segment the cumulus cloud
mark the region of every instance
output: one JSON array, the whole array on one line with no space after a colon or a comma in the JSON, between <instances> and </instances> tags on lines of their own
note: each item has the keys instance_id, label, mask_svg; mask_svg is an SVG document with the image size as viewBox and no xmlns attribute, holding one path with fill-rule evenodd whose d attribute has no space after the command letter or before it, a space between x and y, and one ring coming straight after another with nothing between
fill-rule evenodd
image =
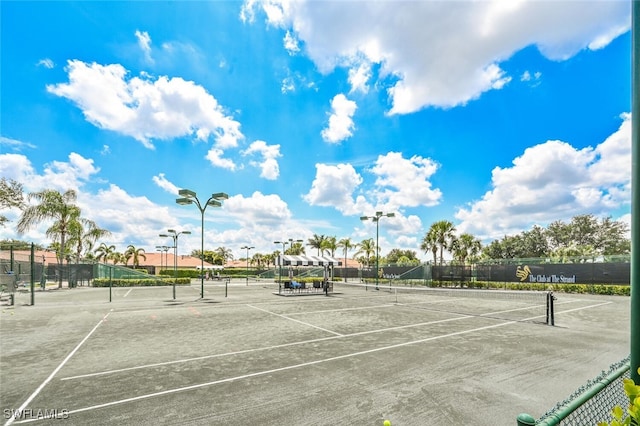
<instances>
[{"instance_id":1,"label":"cumulus cloud","mask_svg":"<svg viewBox=\"0 0 640 426\"><path fill-rule=\"evenodd\" d=\"M353 119L352 118L356 110L357 106L355 102L348 99L342 94L337 94L331 102L332 112L329 118L328 127L322 130L321 134L323 139L327 142L334 143L338 143L352 136L352 131L354 127Z\"/></svg>"},{"instance_id":2,"label":"cumulus cloud","mask_svg":"<svg viewBox=\"0 0 640 426\"><path fill-rule=\"evenodd\" d=\"M53 161L45 165L42 174L38 174L27 157L21 154L8 154L0 155L0 176L15 180L23 184L25 191L30 192L40 191L44 189L53 189L63 192L69 189L77 190L83 185L88 182L101 170L95 166L93 161L73 152L68 155L68 161Z\"/></svg>"},{"instance_id":3,"label":"cumulus cloud","mask_svg":"<svg viewBox=\"0 0 640 426\"><path fill-rule=\"evenodd\" d=\"M377 198L393 209L397 209L401 207L433 206L438 204L442 196L441 190L432 188L430 179L440 166L431 159L415 155L410 158L404 158L400 152L390 152L385 155L380 155L370 171L377 176L375 183L376 187L375 193Z\"/></svg>"},{"instance_id":4,"label":"cumulus cloud","mask_svg":"<svg viewBox=\"0 0 640 426\"><path fill-rule=\"evenodd\" d=\"M323 164L316 164L316 175L309 192L302 198L311 205L324 206L330 206L346 214L357 214L361 212L356 206L360 204L360 208L367 208L363 205L365 202L363 196L358 200L353 200L353 194L356 189L363 181L362 177L356 171L352 165L348 164L329 165Z\"/></svg>"},{"instance_id":5,"label":"cumulus cloud","mask_svg":"<svg viewBox=\"0 0 640 426\"><path fill-rule=\"evenodd\" d=\"M499 65L516 52L533 44L550 60L565 60L583 49L600 49L630 28L630 9L627 1L620 0L591 2L575 1L554 2L542 1L514 1L438 2L434 1L331 2L276 0L246 0L242 8L241 17L245 22L254 22L258 12L263 12L269 25L291 30L304 45L305 53L317 66L321 72L328 73L338 66L355 67L361 57L380 66L380 77L394 76L395 80L388 89L391 102L390 114L407 114L425 107L452 107L464 104L491 90L499 90L512 79ZM358 75L357 70L350 74Z\"/></svg>"},{"instance_id":6,"label":"cumulus cloud","mask_svg":"<svg viewBox=\"0 0 640 426\"><path fill-rule=\"evenodd\" d=\"M98 127L118 132L136 139L149 148L153 148L152 139L166 140L179 137L192 136L199 140L206 141L213 135L216 147L223 149L236 147L239 140L243 139L239 123L226 114L215 98L202 87L190 81L177 77L172 78L161 76L155 79L147 75L136 77L129 77L127 70L119 64L103 65L95 63L87 63L77 60L69 60L66 68L70 82L46 86L49 92L68 99L75 103L83 112L87 120Z\"/></svg>"},{"instance_id":7,"label":"cumulus cloud","mask_svg":"<svg viewBox=\"0 0 640 426\"><path fill-rule=\"evenodd\" d=\"M206 156L206 158L213 166L218 167L232 171L235 171L237 168L237 166L233 160L227 158L223 158L224 152L223 150L214 147L209 150Z\"/></svg>"},{"instance_id":8,"label":"cumulus cloud","mask_svg":"<svg viewBox=\"0 0 640 426\"><path fill-rule=\"evenodd\" d=\"M279 175L279 165L277 161L277 157L281 157L280 150L280 145L269 145L265 142L260 140L256 140L246 149L241 153L246 156L255 155L262 157L260 161L252 161L249 163L255 167L260 168L261 172L260 176L269 180L275 180Z\"/></svg>"},{"instance_id":9,"label":"cumulus cloud","mask_svg":"<svg viewBox=\"0 0 640 426\"><path fill-rule=\"evenodd\" d=\"M611 211L630 202L631 154L631 120L629 114L624 114L622 123L618 130L595 148L589 147L578 149L563 141L549 141L526 149L522 155L514 159L511 167L496 167L492 172L492 189L484 194L482 198L459 210L454 216L462 222L457 228L462 232L469 232L484 238L499 238L503 235L517 233L535 223L545 224L560 218L568 220L578 214L598 214Z\"/></svg>"},{"instance_id":10,"label":"cumulus cloud","mask_svg":"<svg viewBox=\"0 0 640 426\"><path fill-rule=\"evenodd\" d=\"M225 212L233 217L245 227L252 229L263 226L281 226L291 219L292 214L287 205L277 194L264 194L259 191L255 191L250 197L246 197L240 194L231 196L224 203Z\"/></svg>"}]
</instances>

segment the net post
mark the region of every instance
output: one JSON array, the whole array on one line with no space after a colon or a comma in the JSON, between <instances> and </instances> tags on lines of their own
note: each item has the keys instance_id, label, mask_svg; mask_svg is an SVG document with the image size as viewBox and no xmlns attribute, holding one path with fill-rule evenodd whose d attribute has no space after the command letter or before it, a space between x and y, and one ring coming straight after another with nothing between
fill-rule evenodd
<instances>
[{"instance_id":1,"label":"net post","mask_svg":"<svg viewBox=\"0 0 640 426\"><path fill-rule=\"evenodd\" d=\"M553 326L555 325L554 316L555 318L554 311L554 302L555 298L552 291L548 291L546 295L546 324L549 325Z\"/></svg>"}]
</instances>

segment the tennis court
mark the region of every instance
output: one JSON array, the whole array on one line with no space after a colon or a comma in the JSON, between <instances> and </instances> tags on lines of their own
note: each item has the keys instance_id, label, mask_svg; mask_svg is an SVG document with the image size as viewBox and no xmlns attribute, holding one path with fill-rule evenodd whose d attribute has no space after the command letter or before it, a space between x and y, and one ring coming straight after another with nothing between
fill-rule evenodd
<instances>
[{"instance_id":1,"label":"tennis court","mask_svg":"<svg viewBox=\"0 0 640 426\"><path fill-rule=\"evenodd\" d=\"M514 425L518 413L542 414L593 376L629 354L629 298L623 297L557 294L554 326L545 325L545 300L452 293L421 293L392 289L335 284L332 296L279 297L277 283L247 283L243 280L228 284L207 281L204 300L199 300L200 281L178 289L175 301L170 288L113 288L109 303L109 288L81 288L37 292L35 306L28 306L29 294L19 292L15 306L3 306L0 318L0 398L5 424L61 422L72 425L135 424L248 425L381 425L386 418L394 425ZM40 414L59 418L36 420Z\"/></svg>"}]
</instances>

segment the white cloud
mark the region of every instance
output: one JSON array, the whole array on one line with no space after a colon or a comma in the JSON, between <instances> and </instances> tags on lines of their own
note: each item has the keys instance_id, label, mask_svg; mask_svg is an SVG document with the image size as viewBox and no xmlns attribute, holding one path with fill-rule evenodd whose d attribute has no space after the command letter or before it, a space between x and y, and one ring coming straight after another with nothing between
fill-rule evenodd
<instances>
[{"instance_id":1,"label":"white cloud","mask_svg":"<svg viewBox=\"0 0 640 426\"><path fill-rule=\"evenodd\" d=\"M66 69L69 76L69 82L46 86L49 92L73 101L83 112L87 120L99 127L131 136L149 148L153 148L152 139L164 140L193 135L199 140L207 141L212 134L216 142L216 146L223 149L237 146L239 140L245 138L240 131L240 123L227 116L215 98L202 87L178 77L170 78L162 76L154 80L145 74L138 77L128 78L128 73L121 65L115 64L105 66L94 63L88 64L78 60L70 60Z\"/></svg>"},{"instance_id":2,"label":"white cloud","mask_svg":"<svg viewBox=\"0 0 640 426\"><path fill-rule=\"evenodd\" d=\"M178 195L179 188L174 184L168 180L166 178L164 173L161 173L156 176L152 176L152 180L156 185L172 195Z\"/></svg>"},{"instance_id":3,"label":"white cloud","mask_svg":"<svg viewBox=\"0 0 640 426\"><path fill-rule=\"evenodd\" d=\"M336 165L316 164L316 175L309 192L302 198L311 205L324 206L330 206L347 215L358 214L368 207L363 197L354 201L353 194L357 187L363 182L362 178L350 164L340 164Z\"/></svg>"},{"instance_id":4,"label":"white cloud","mask_svg":"<svg viewBox=\"0 0 640 426\"><path fill-rule=\"evenodd\" d=\"M231 196L224 203L225 212L233 217L245 227L253 229L257 226L281 226L291 219L291 212L286 203L278 195L274 194L267 195L257 191L249 197L244 197L242 194Z\"/></svg>"},{"instance_id":5,"label":"white cloud","mask_svg":"<svg viewBox=\"0 0 640 426\"><path fill-rule=\"evenodd\" d=\"M385 204L392 209L397 209L402 207L433 206L438 204L442 196L441 190L432 188L430 179L437 170L439 165L432 160L415 155L408 159L403 157L401 153L395 152L390 152L385 155L380 155L370 171L377 176L375 184L377 188L374 192L379 202Z\"/></svg>"},{"instance_id":6,"label":"white cloud","mask_svg":"<svg viewBox=\"0 0 640 426\"><path fill-rule=\"evenodd\" d=\"M213 166L218 167L232 171L234 171L237 169L237 165L231 160L221 156L225 153L222 150L214 147L209 150L206 156L206 158Z\"/></svg>"},{"instance_id":7,"label":"white cloud","mask_svg":"<svg viewBox=\"0 0 640 426\"><path fill-rule=\"evenodd\" d=\"M289 31L287 31L283 40L285 49L289 52L290 55L294 55L300 51L300 49L298 45L298 41L295 36Z\"/></svg>"},{"instance_id":8,"label":"white cloud","mask_svg":"<svg viewBox=\"0 0 640 426\"><path fill-rule=\"evenodd\" d=\"M269 180L275 180L279 175L279 166L276 158L281 157L280 150L280 145L268 145L265 141L257 140L252 143L249 147L241 153L246 156L256 154L262 157L262 161L252 161L250 164L261 169L261 173L260 176Z\"/></svg>"},{"instance_id":9,"label":"white cloud","mask_svg":"<svg viewBox=\"0 0 640 426\"><path fill-rule=\"evenodd\" d=\"M380 64L380 77L393 76L396 80L388 91L392 101L391 114L411 113L425 107L454 107L478 98L484 92L501 89L511 78L500 68L500 63L527 46L536 45L542 54L552 60L565 60L583 49L600 49L631 27L629 1L509 1L445 2L432 1L332 2L277 0L247 0L243 5L241 17L245 22L253 22L258 11L264 11L268 25L277 26L293 32L304 45L306 55L326 74L336 67L350 64L362 57L375 64Z\"/></svg>"},{"instance_id":10,"label":"white cloud","mask_svg":"<svg viewBox=\"0 0 640 426\"><path fill-rule=\"evenodd\" d=\"M0 137L0 146L10 147L13 150L18 152L25 148L35 149L36 147L35 145L30 143L1 136Z\"/></svg>"},{"instance_id":11,"label":"white cloud","mask_svg":"<svg viewBox=\"0 0 640 426\"><path fill-rule=\"evenodd\" d=\"M53 61L51 59L47 58L40 59L37 63L38 66L42 66L46 68L51 69L55 67L55 65Z\"/></svg>"},{"instance_id":12,"label":"white cloud","mask_svg":"<svg viewBox=\"0 0 640 426\"><path fill-rule=\"evenodd\" d=\"M51 189L63 192L69 189L77 190L99 172L99 168L95 167L92 159L87 159L76 153L71 153L68 158L68 162L54 161L45 165L43 174L38 174L33 168L29 160L26 156L19 154L6 154L0 155L0 176L13 179L23 184L25 191L30 192L41 191L45 189Z\"/></svg>"},{"instance_id":13,"label":"white cloud","mask_svg":"<svg viewBox=\"0 0 640 426\"><path fill-rule=\"evenodd\" d=\"M523 155L513 160L513 166L505 168L496 167L492 173L492 188L479 200L472 203L467 207L459 209L455 216L462 223L456 227L461 232L469 232L484 239L493 239L520 232L534 224L546 224L559 219L567 220L578 214L603 214L630 203L631 151L631 120L629 114L624 114L622 123L618 130L595 148L576 149L564 141L549 141L526 149Z\"/></svg>"},{"instance_id":14,"label":"white cloud","mask_svg":"<svg viewBox=\"0 0 640 426\"><path fill-rule=\"evenodd\" d=\"M153 59L151 56L151 39L148 33L145 31L142 32L136 29L135 35L138 40L138 44L140 48L143 52L145 59L148 63L154 63Z\"/></svg>"},{"instance_id":15,"label":"white cloud","mask_svg":"<svg viewBox=\"0 0 640 426\"><path fill-rule=\"evenodd\" d=\"M329 124L327 128L323 129L321 133L323 140L332 143L338 143L352 136L352 132L354 125L352 118L357 108L357 106L355 102L348 99L342 94L338 94L333 99L331 103L332 113L329 118Z\"/></svg>"},{"instance_id":16,"label":"white cloud","mask_svg":"<svg viewBox=\"0 0 640 426\"><path fill-rule=\"evenodd\" d=\"M366 61L363 61L355 67L349 69L349 74L348 81L352 87L350 93L356 92L358 91L364 93L368 93L368 87L367 83L372 75L371 68L371 64Z\"/></svg>"}]
</instances>

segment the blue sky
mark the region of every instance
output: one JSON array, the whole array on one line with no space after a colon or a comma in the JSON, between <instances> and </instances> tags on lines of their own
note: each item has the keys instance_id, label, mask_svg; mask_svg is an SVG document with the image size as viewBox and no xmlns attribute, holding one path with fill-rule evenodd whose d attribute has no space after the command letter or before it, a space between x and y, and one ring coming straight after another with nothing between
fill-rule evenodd
<instances>
[{"instance_id":1,"label":"blue sky","mask_svg":"<svg viewBox=\"0 0 640 426\"><path fill-rule=\"evenodd\" d=\"M205 212L205 249L230 248L238 259L246 254L240 247L249 244L262 254L279 249L274 240L305 239L320 234L359 241L376 236L375 224L358 220L377 211L394 212L397 217L380 220L380 243L382 255L394 248L410 249L427 259L418 246L432 222L446 219L485 242L585 213L630 222L631 133L630 116L630 1L263 1L211 2L1 2L1 67L0 176L21 182L28 193L45 189L76 190L83 215L114 234L106 241L123 251L129 243L150 251L168 242L157 235L169 228L194 232L180 237L180 253L200 248L200 212L194 207L175 204L178 188L193 189L203 202L216 191L230 194L222 207ZM13 226L20 212L2 211L12 222L0 230L0 238L17 238L47 244L44 225L19 236Z\"/></svg>"}]
</instances>

